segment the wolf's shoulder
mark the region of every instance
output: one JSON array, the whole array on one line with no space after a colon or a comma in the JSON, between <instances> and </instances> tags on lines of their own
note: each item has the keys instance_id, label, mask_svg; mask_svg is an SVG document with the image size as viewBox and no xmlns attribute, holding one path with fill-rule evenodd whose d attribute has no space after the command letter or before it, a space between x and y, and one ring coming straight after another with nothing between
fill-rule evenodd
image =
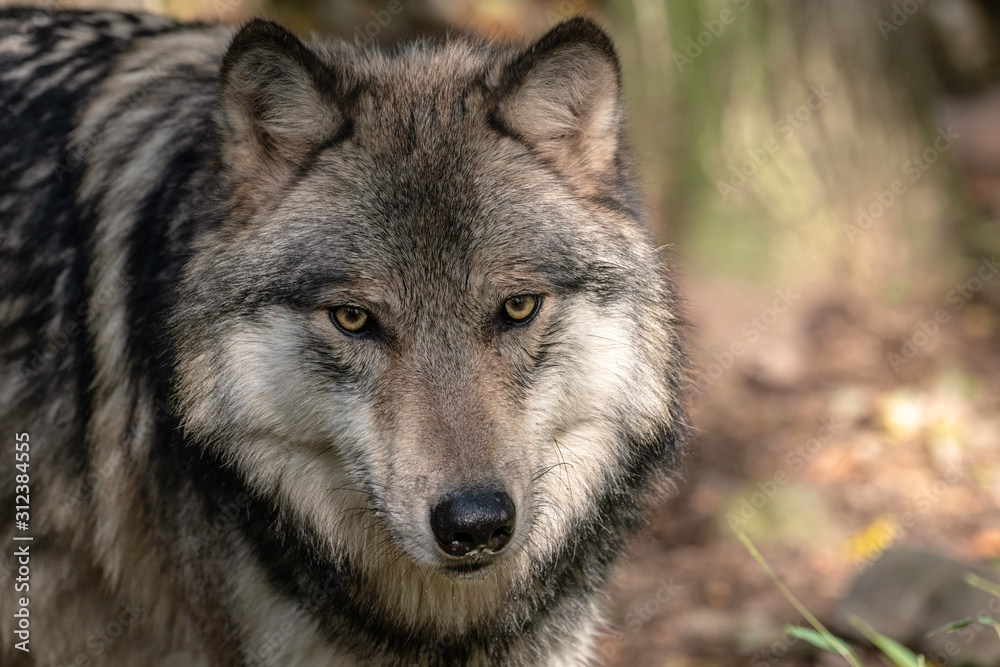
<instances>
[{"instance_id":1,"label":"wolf's shoulder","mask_svg":"<svg viewBox=\"0 0 1000 667\"><path fill-rule=\"evenodd\" d=\"M113 11L51 11L38 8L17 7L0 9L0 99L10 114L36 116L40 104L52 111L62 104L77 110L99 87L123 56L141 49L151 38L179 34L203 32L211 27L200 24L185 24L163 17L150 14ZM176 52L169 56L178 62L185 58L184 53Z\"/></svg>"},{"instance_id":2,"label":"wolf's shoulder","mask_svg":"<svg viewBox=\"0 0 1000 667\"><path fill-rule=\"evenodd\" d=\"M183 24L168 18L152 14L134 12L86 10L53 10L37 7L20 6L0 8L0 52L7 56L18 53L33 52L44 47L57 48L60 53L84 53L91 50L133 40L138 37L187 28L195 24Z\"/></svg>"}]
</instances>

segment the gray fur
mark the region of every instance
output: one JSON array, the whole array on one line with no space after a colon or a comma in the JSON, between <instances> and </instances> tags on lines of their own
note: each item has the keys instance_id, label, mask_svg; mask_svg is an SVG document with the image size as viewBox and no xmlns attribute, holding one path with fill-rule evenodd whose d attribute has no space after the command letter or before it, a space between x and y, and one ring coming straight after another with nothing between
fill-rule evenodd
<instances>
[{"instance_id":1,"label":"gray fur","mask_svg":"<svg viewBox=\"0 0 1000 667\"><path fill-rule=\"evenodd\" d=\"M6 434L27 432L31 441L32 651L20 652L10 623L0 624L0 660L5 664L64 664L95 655L94 633L124 613L130 620L122 635L101 650L100 664L255 665L587 665L610 568L678 467L687 429L682 404L684 367L677 304L663 260L650 242L624 141L619 65L608 37L587 19L569 20L529 47L455 39L443 44L420 42L391 53L300 41L274 24L255 20L239 31L118 13L48 13L0 11L0 172L0 281L0 425ZM477 562L455 560L438 549L427 518L435 501L458 489L486 483L505 488L517 507L517 525L508 547ZM343 305L364 309L376 326L356 335L338 329L330 315ZM524 326L503 319L505 300L525 293L541 299L537 314ZM13 435L0 444L0 501L14 505ZM4 512L0 532L8 544L16 529ZM15 602L3 595L0 616L11 619Z\"/></svg>"}]
</instances>

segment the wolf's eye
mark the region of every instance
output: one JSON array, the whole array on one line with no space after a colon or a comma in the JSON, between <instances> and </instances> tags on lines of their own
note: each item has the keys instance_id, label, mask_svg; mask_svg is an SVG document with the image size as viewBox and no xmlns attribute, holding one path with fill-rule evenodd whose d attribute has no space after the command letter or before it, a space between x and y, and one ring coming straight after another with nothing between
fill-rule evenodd
<instances>
[{"instance_id":1,"label":"wolf's eye","mask_svg":"<svg viewBox=\"0 0 1000 667\"><path fill-rule=\"evenodd\" d=\"M509 323L516 324L525 324L535 315L538 309L541 299L534 295L517 295L506 300L504 304L504 314L505 318Z\"/></svg>"},{"instance_id":2,"label":"wolf's eye","mask_svg":"<svg viewBox=\"0 0 1000 667\"><path fill-rule=\"evenodd\" d=\"M371 329L374 323L373 319L367 311L357 306L342 306L335 309L331 309L331 319L337 327L346 333L353 334L359 334Z\"/></svg>"}]
</instances>

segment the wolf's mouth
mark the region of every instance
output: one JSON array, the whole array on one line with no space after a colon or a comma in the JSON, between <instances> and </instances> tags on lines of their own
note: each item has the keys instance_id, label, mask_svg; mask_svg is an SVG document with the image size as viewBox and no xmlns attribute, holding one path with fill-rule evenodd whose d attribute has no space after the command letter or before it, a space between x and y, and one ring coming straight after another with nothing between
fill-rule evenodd
<instances>
[{"instance_id":1,"label":"wolf's mouth","mask_svg":"<svg viewBox=\"0 0 1000 667\"><path fill-rule=\"evenodd\" d=\"M445 566L445 570L450 574L459 578L469 575L474 575L488 568L491 564L493 559L482 559L475 562L470 562L466 563L449 565Z\"/></svg>"}]
</instances>

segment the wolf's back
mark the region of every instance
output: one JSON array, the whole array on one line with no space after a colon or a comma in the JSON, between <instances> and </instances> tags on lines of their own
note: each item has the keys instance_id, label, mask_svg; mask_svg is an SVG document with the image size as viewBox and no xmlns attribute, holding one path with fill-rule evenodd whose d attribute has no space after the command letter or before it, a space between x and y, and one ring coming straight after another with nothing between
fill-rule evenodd
<instances>
[{"instance_id":1,"label":"wolf's back","mask_svg":"<svg viewBox=\"0 0 1000 667\"><path fill-rule=\"evenodd\" d=\"M83 339L80 335L66 335L61 350L52 344L60 332L82 327L76 310L83 300L86 271L84 252L90 229L74 203L81 170L70 168L70 144L78 112L85 107L112 65L112 58L128 44L123 39L110 42L92 26L42 12L23 9L0 11L0 122L0 276L2 308L0 335L4 341L0 354L2 427L8 432L17 426L9 422L11 415L24 414L21 406L47 403L60 393L67 397L60 410L63 421L77 422L74 391L82 380ZM4 494L11 486L3 484Z\"/></svg>"},{"instance_id":2,"label":"wolf's back","mask_svg":"<svg viewBox=\"0 0 1000 667\"><path fill-rule=\"evenodd\" d=\"M168 293L159 286L176 274L186 238L173 222L180 199L205 170L210 101L219 59L172 49L163 41L206 32L202 27L183 26L159 17L108 12L50 12L26 9L0 10L0 221L0 431L6 434L0 442L0 504L10 510L15 504L14 433L30 435L30 521L24 534L32 536L32 575L33 653L43 665L47 656L87 655L91 618L115 618L124 602L100 590L100 581L117 575L86 564L108 561L95 547L100 503L94 489L116 483L105 461L90 445L108 423L95 418L95 410L108 398L93 391L99 379L117 373L137 380L115 384L126 391L113 408L124 421L150 399L141 390L142 382L159 382L147 319ZM0 625L0 662L6 664L13 644L12 623ZM0 512L0 537L9 545L15 530L12 510ZM6 588L17 567L5 548L0 573ZM11 594L0 600L3 617L12 617ZM68 608L51 596L59 589L77 592L64 598ZM122 442L115 428L105 428L109 442ZM107 523L121 523L126 507ZM59 582L59 586L42 586L45 577ZM224 49L226 37L220 37L216 49ZM204 81L203 96L195 89ZM134 470L137 480L147 471Z\"/></svg>"},{"instance_id":3,"label":"wolf's back","mask_svg":"<svg viewBox=\"0 0 1000 667\"><path fill-rule=\"evenodd\" d=\"M40 468L51 455L56 471L73 462L82 466L83 425L89 416L88 391L101 364L92 352L95 324L128 318L143 311L114 313L128 304L114 298L126 292L133 299L150 299L149 278L168 268L172 258L163 254L142 256L168 216L159 215L177 198L157 196L197 175L192 161L176 175L176 155L204 141L209 111L197 108L191 76L170 80L179 69L192 67L180 53L168 58L156 41L183 28L164 18L108 12L46 12L39 10L11 9L0 12L0 153L0 371L0 425L7 433L25 429L15 421L18 415L46 415L35 456ZM106 265L109 244L117 245L115 266ZM202 64L210 77L218 62ZM13 486L2 482L0 493L9 494ZM0 480L5 480L11 468L1 466ZM211 95L211 81L206 81L206 97ZM154 135L162 138L159 145L149 142ZM171 124L171 116L184 117Z\"/></svg>"},{"instance_id":4,"label":"wolf's back","mask_svg":"<svg viewBox=\"0 0 1000 667\"><path fill-rule=\"evenodd\" d=\"M95 173L103 163L119 162L128 149L123 146L117 155L101 154L107 143L125 127L131 93L133 110L138 107L135 91L107 91L107 82L123 54L134 48L137 39L176 30L176 24L157 17L110 13L53 13L27 9L0 10L0 131L0 337L5 343L0 349L0 422L7 431L18 426L8 421L26 406L53 405L53 422L67 426L78 425L84 416L77 413L93 367L87 359L87 332L89 257L94 248L96 192L112 187L114 181L96 182ZM103 108L103 118L94 123L93 108ZM150 173L145 179L151 183L158 175ZM89 203L84 192L88 187L91 194ZM56 438L50 447L66 438Z\"/></svg>"}]
</instances>

